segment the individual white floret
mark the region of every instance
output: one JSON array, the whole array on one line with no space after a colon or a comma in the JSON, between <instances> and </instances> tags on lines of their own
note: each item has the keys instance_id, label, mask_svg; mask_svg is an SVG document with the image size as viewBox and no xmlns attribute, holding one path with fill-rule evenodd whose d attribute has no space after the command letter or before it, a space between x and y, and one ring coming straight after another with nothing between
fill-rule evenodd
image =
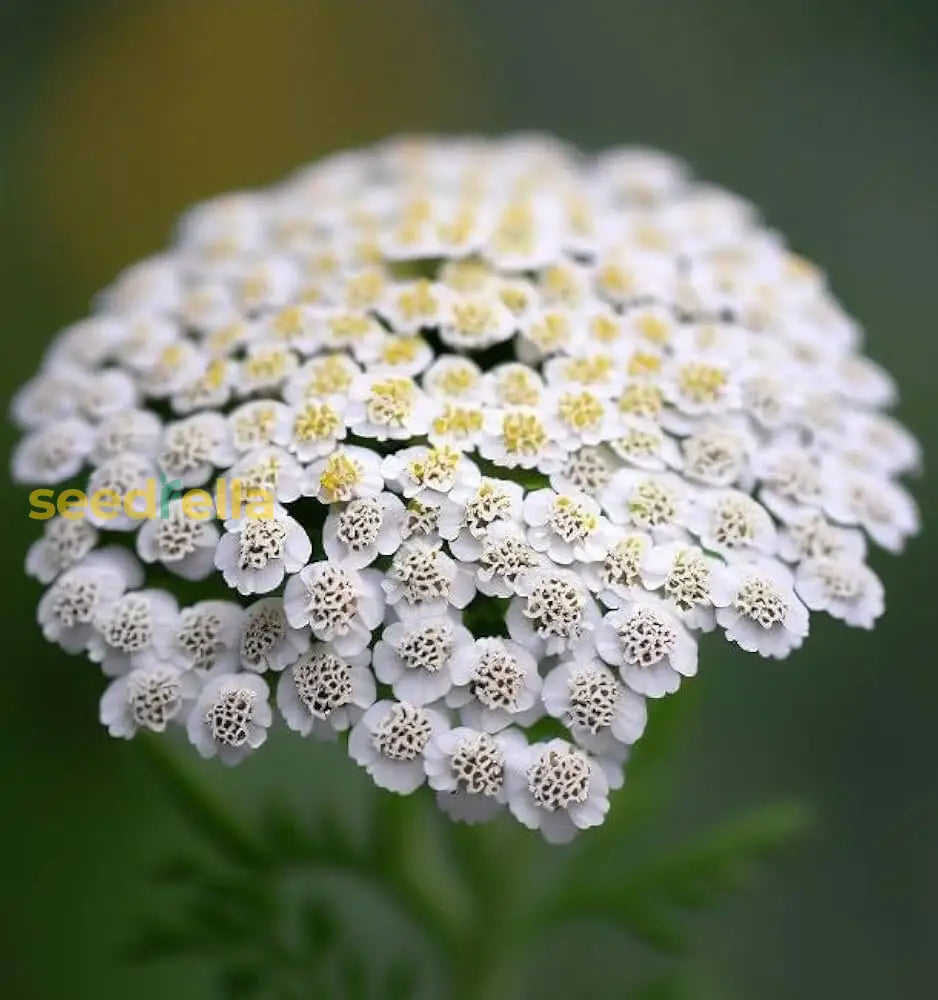
<instances>
[{"instance_id":1,"label":"individual white floret","mask_svg":"<svg viewBox=\"0 0 938 1000\"><path fill-rule=\"evenodd\" d=\"M429 708L414 706L408 703L382 700L371 706L351 730L348 743L348 755L366 770L377 786L399 794L411 794L426 780L424 753L433 736L450 728L446 719L441 713Z\"/></svg>"},{"instance_id":2,"label":"individual white floret","mask_svg":"<svg viewBox=\"0 0 938 1000\"><path fill-rule=\"evenodd\" d=\"M373 667L378 680L391 687L396 698L417 705L432 704L447 695L454 683L453 666L459 656L472 646L473 636L450 613L411 616L386 626L373 650Z\"/></svg>"},{"instance_id":3,"label":"individual white floret","mask_svg":"<svg viewBox=\"0 0 938 1000\"><path fill-rule=\"evenodd\" d=\"M742 421L726 419L721 421L710 420L696 426L681 443L682 460L681 465L683 476L687 479L705 486L720 488L736 485L743 489L750 489L754 478L750 467L752 455L757 451L758 443L747 425Z\"/></svg>"},{"instance_id":4,"label":"individual white floret","mask_svg":"<svg viewBox=\"0 0 938 1000\"><path fill-rule=\"evenodd\" d=\"M617 469L621 468L622 462L609 447L581 447L567 456L562 467L550 475L550 486L559 493L574 491L584 493L589 496L596 497L602 489L608 485Z\"/></svg>"},{"instance_id":5,"label":"individual white floret","mask_svg":"<svg viewBox=\"0 0 938 1000\"><path fill-rule=\"evenodd\" d=\"M271 517L243 517L225 521L226 532L218 543L214 558L215 564L230 587L245 595L267 593L279 587L286 575L297 573L308 563L312 550L310 539L301 525L282 508L276 506Z\"/></svg>"},{"instance_id":6,"label":"individual white floret","mask_svg":"<svg viewBox=\"0 0 938 1000\"><path fill-rule=\"evenodd\" d=\"M424 434L428 430L431 408L430 401L412 379L396 376L375 376L365 375L353 386L345 418L350 432L360 437L374 438L379 441L406 439Z\"/></svg>"},{"instance_id":7,"label":"individual white floret","mask_svg":"<svg viewBox=\"0 0 938 1000\"><path fill-rule=\"evenodd\" d=\"M904 489L884 477L843 469L829 469L825 477L824 509L833 520L844 525L858 525L879 545L891 552L901 552L907 538L919 530L920 524L918 511L914 502Z\"/></svg>"},{"instance_id":8,"label":"individual white floret","mask_svg":"<svg viewBox=\"0 0 938 1000\"><path fill-rule=\"evenodd\" d=\"M488 596L506 598L518 592L518 581L530 571L549 564L548 558L534 549L521 526L512 521L501 521L493 524L478 543L472 536L461 535L448 543L454 557L467 565L474 574L476 586L479 592Z\"/></svg>"},{"instance_id":9,"label":"individual white floret","mask_svg":"<svg viewBox=\"0 0 938 1000\"><path fill-rule=\"evenodd\" d=\"M558 442L554 441L539 409L528 406L513 406L509 408L486 411L483 433L479 442L479 452L483 457L504 468L536 469L548 475L562 467L566 452Z\"/></svg>"},{"instance_id":10,"label":"individual white floret","mask_svg":"<svg viewBox=\"0 0 938 1000\"><path fill-rule=\"evenodd\" d=\"M607 546L609 526L595 500L583 494L557 494L552 488L530 492L523 502L523 516L528 527L527 534L532 547L537 551L546 553L553 562L564 565L594 562L602 558Z\"/></svg>"},{"instance_id":11,"label":"individual white floret","mask_svg":"<svg viewBox=\"0 0 938 1000\"><path fill-rule=\"evenodd\" d=\"M771 517L762 505L747 494L737 490L726 489L698 493L687 526L704 548L732 559L774 554L777 547L777 532Z\"/></svg>"},{"instance_id":12,"label":"individual white floret","mask_svg":"<svg viewBox=\"0 0 938 1000\"><path fill-rule=\"evenodd\" d=\"M20 442L14 451L12 462L12 475L15 482L53 485L73 477L78 473L94 446L95 433L91 425L78 418L67 418L43 426L31 433Z\"/></svg>"},{"instance_id":13,"label":"individual white floret","mask_svg":"<svg viewBox=\"0 0 938 1000\"><path fill-rule=\"evenodd\" d=\"M241 454L272 444L286 445L290 438L293 412L287 404L270 399L262 399L244 403L234 409L227 417L233 446L237 453Z\"/></svg>"},{"instance_id":14,"label":"individual white floret","mask_svg":"<svg viewBox=\"0 0 938 1000\"><path fill-rule=\"evenodd\" d=\"M179 325L167 316L142 314L126 318L124 334L114 348L115 357L125 367L136 374L145 373L156 367L164 355L180 338Z\"/></svg>"},{"instance_id":15,"label":"individual white floret","mask_svg":"<svg viewBox=\"0 0 938 1000\"><path fill-rule=\"evenodd\" d=\"M440 545L416 540L404 543L395 553L390 567L381 583L389 606L393 607L402 618L418 614L442 613L449 606L459 609L466 607L475 595L476 588L471 567L458 564L443 552Z\"/></svg>"},{"instance_id":16,"label":"individual white floret","mask_svg":"<svg viewBox=\"0 0 938 1000\"><path fill-rule=\"evenodd\" d=\"M845 557L861 561L865 558L867 549L865 537L860 530L838 527L830 523L822 513L808 510L795 520L785 526L778 539L778 556L787 562L797 563L804 559L835 557Z\"/></svg>"},{"instance_id":17,"label":"individual white floret","mask_svg":"<svg viewBox=\"0 0 938 1000\"><path fill-rule=\"evenodd\" d=\"M18 426L25 429L39 428L76 415L78 408L78 402L82 387L89 377L87 371L66 363L50 365L28 381L14 394L11 405L11 413Z\"/></svg>"},{"instance_id":18,"label":"individual white floret","mask_svg":"<svg viewBox=\"0 0 938 1000\"><path fill-rule=\"evenodd\" d=\"M536 743L520 748L510 747L507 758L508 806L514 816L527 828L539 830L548 843L561 844L571 841L578 831L602 824L609 807L609 784L603 768L584 751L561 739L555 739L544 743Z\"/></svg>"},{"instance_id":19,"label":"individual white floret","mask_svg":"<svg viewBox=\"0 0 938 1000\"><path fill-rule=\"evenodd\" d=\"M27 573L44 584L50 583L60 574L85 558L96 546L99 536L97 530L85 519L74 519L56 516L45 522L42 537L33 543L27 552L25 567Z\"/></svg>"},{"instance_id":20,"label":"individual white floret","mask_svg":"<svg viewBox=\"0 0 938 1000\"><path fill-rule=\"evenodd\" d=\"M165 425L158 458L161 467L168 479L178 479L183 487L201 486L211 477L213 470L227 467L235 458L230 429L226 420L221 414L206 412Z\"/></svg>"},{"instance_id":21,"label":"individual white floret","mask_svg":"<svg viewBox=\"0 0 938 1000\"><path fill-rule=\"evenodd\" d=\"M508 798L505 780L506 755L512 747L520 750L525 743L524 737L517 731L509 729L493 734L458 725L450 730L443 730L433 736L424 751L424 764L429 784L436 792L437 805L453 820L473 824L492 820L504 807Z\"/></svg>"},{"instance_id":22,"label":"individual white floret","mask_svg":"<svg viewBox=\"0 0 938 1000\"><path fill-rule=\"evenodd\" d=\"M242 456L224 475L224 484L229 498L224 511L230 515L239 512L241 503L248 505L248 513L253 500L259 501L262 508L269 514L269 504L273 502L284 504L293 503L303 492L307 474L299 462L284 449L274 446L266 446L254 450Z\"/></svg>"},{"instance_id":23,"label":"individual white floret","mask_svg":"<svg viewBox=\"0 0 938 1000\"><path fill-rule=\"evenodd\" d=\"M172 653L173 661L185 668L203 676L236 672L240 665L240 645L244 611L240 605L232 601L218 600L208 600L198 602L181 610L174 638Z\"/></svg>"},{"instance_id":24,"label":"individual white floret","mask_svg":"<svg viewBox=\"0 0 938 1000\"><path fill-rule=\"evenodd\" d=\"M466 725L488 732L496 732L512 724L528 726L543 715L539 700L541 685L537 659L523 646L511 640L498 637L482 637L461 646L454 654L451 673L455 688L447 695L447 704L459 710L461 719Z\"/></svg>"},{"instance_id":25,"label":"individual white floret","mask_svg":"<svg viewBox=\"0 0 938 1000\"><path fill-rule=\"evenodd\" d=\"M648 590L657 592L691 630L711 631L714 626L714 613L711 597L711 574L722 564L697 546L683 542L670 542L652 547L643 557L640 567L641 584Z\"/></svg>"},{"instance_id":26,"label":"individual white floret","mask_svg":"<svg viewBox=\"0 0 938 1000\"><path fill-rule=\"evenodd\" d=\"M401 546L405 507L398 497L387 491L374 496L355 499L340 507L336 504L331 507L323 528L322 541L324 551L329 560L352 569L361 569L371 564L380 556L392 555Z\"/></svg>"},{"instance_id":27,"label":"individual white floret","mask_svg":"<svg viewBox=\"0 0 938 1000\"><path fill-rule=\"evenodd\" d=\"M279 671L296 661L299 655L309 648L311 639L309 630L305 627L295 628L288 622L284 608L284 601L279 597L268 597L255 602L244 610L238 647L242 665L245 669L262 673L267 670Z\"/></svg>"},{"instance_id":28,"label":"individual white floret","mask_svg":"<svg viewBox=\"0 0 938 1000\"><path fill-rule=\"evenodd\" d=\"M595 649L604 661L617 668L625 684L637 693L647 697L658 698L677 691L682 679L696 675L698 654L696 642L677 616L670 611L665 604L651 595L630 600L617 609L606 614L595 632Z\"/></svg>"},{"instance_id":29,"label":"individual white floret","mask_svg":"<svg viewBox=\"0 0 938 1000\"><path fill-rule=\"evenodd\" d=\"M47 640L58 643L67 652L76 653L86 649L94 636L94 622L101 608L113 604L126 590L140 586L143 576L141 568L135 557L125 549L110 547L92 552L79 562L61 574L40 600L37 612L38 621Z\"/></svg>"},{"instance_id":30,"label":"individual white floret","mask_svg":"<svg viewBox=\"0 0 938 1000\"><path fill-rule=\"evenodd\" d=\"M681 468L684 464L685 460L675 440L655 421L627 414L621 416L615 435L608 440L608 446L623 463L633 468L655 472Z\"/></svg>"},{"instance_id":31,"label":"individual white floret","mask_svg":"<svg viewBox=\"0 0 938 1000\"><path fill-rule=\"evenodd\" d=\"M624 685L611 669L597 660L564 661L549 672L544 681L542 700L548 713L562 722L579 745L596 754L623 761L627 755L622 751L642 737L647 721L647 711L644 698ZM617 770L607 772L612 787L619 787L612 782Z\"/></svg>"},{"instance_id":32,"label":"individual white floret","mask_svg":"<svg viewBox=\"0 0 938 1000\"><path fill-rule=\"evenodd\" d=\"M113 531L135 531L144 519L158 513L163 500L168 498L155 463L149 458L130 452L121 452L103 462L91 472L86 489L89 500L99 499L97 503L90 502L85 517L96 527Z\"/></svg>"},{"instance_id":33,"label":"individual white floret","mask_svg":"<svg viewBox=\"0 0 938 1000\"><path fill-rule=\"evenodd\" d=\"M642 585L641 571L643 562L654 545L651 536L645 532L629 531L616 527L607 532L605 552L600 560L583 565L579 570L588 587L607 608L618 608L625 601L631 598Z\"/></svg>"},{"instance_id":34,"label":"individual white floret","mask_svg":"<svg viewBox=\"0 0 938 1000\"><path fill-rule=\"evenodd\" d=\"M154 589L129 591L112 602L98 606L93 619L94 631L89 640L88 651L89 658L102 664L102 669L108 676L117 676L130 670L170 659L179 620L178 604L175 598L164 590Z\"/></svg>"},{"instance_id":35,"label":"individual white floret","mask_svg":"<svg viewBox=\"0 0 938 1000\"><path fill-rule=\"evenodd\" d=\"M871 629L884 610L884 589L880 580L867 566L857 559L838 557L821 557L800 562L795 574L795 591L811 611L824 611L852 626Z\"/></svg>"},{"instance_id":36,"label":"individual white floret","mask_svg":"<svg viewBox=\"0 0 938 1000\"><path fill-rule=\"evenodd\" d=\"M343 655L353 655L366 648L371 641L371 633L383 620L385 605L379 573L371 570L359 572L324 561L311 563L290 578L285 588L283 605L288 622L295 629L308 625L317 640L331 643L336 651Z\"/></svg>"},{"instance_id":37,"label":"individual white floret","mask_svg":"<svg viewBox=\"0 0 938 1000\"><path fill-rule=\"evenodd\" d=\"M66 367L92 369L103 364L113 355L125 332L125 324L116 317L93 316L69 325L56 334L45 354L44 362L47 368L61 368Z\"/></svg>"},{"instance_id":38,"label":"individual white floret","mask_svg":"<svg viewBox=\"0 0 938 1000\"><path fill-rule=\"evenodd\" d=\"M450 542L452 552L462 561L478 560L491 529L497 524L520 523L524 491L520 485L507 479L486 478L480 481L471 494L460 501L450 496L441 504L438 527L440 536Z\"/></svg>"},{"instance_id":39,"label":"individual white floret","mask_svg":"<svg viewBox=\"0 0 938 1000\"><path fill-rule=\"evenodd\" d=\"M285 446L300 462L307 463L330 454L335 448L336 444L346 436L346 426L344 414L346 403L342 396L333 396L316 400L312 400L299 404L291 410L285 432L275 432L276 443Z\"/></svg>"},{"instance_id":40,"label":"individual white floret","mask_svg":"<svg viewBox=\"0 0 938 1000\"><path fill-rule=\"evenodd\" d=\"M179 340L170 344L161 350L154 363L138 374L138 386L144 395L158 399L170 397L183 390L204 372L206 358L198 346L187 340Z\"/></svg>"},{"instance_id":41,"label":"individual white floret","mask_svg":"<svg viewBox=\"0 0 938 1000\"><path fill-rule=\"evenodd\" d=\"M297 405L324 397L339 395L346 399L361 375L361 369L347 354L335 353L326 353L306 362L294 373L290 376L282 390L283 398L288 404Z\"/></svg>"},{"instance_id":42,"label":"individual white floret","mask_svg":"<svg viewBox=\"0 0 938 1000\"><path fill-rule=\"evenodd\" d=\"M229 766L237 764L266 741L267 731L274 718L268 701L269 689L263 678L253 673L219 674L207 681L188 717L187 730L190 741L202 757L209 758L217 756L222 763Z\"/></svg>"},{"instance_id":43,"label":"individual white floret","mask_svg":"<svg viewBox=\"0 0 938 1000\"><path fill-rule=\"evenodd\" d=\"M365 448L354 446L344 446L337 449L330 455L313 463L307 470L304 491L305 495L312 496L326 504L350 501L357 498L374 497L383 491L385 483L382 473L382 459L379 455Z\"/></svg>"},{"instance_id":44,"label":"individual white floret","mask_svg":"<svg viewBox=\"0 0 938 1000\"><path fill-rule=\"evenodd\" d=\"M166 515L147 519L142 525L136 536L136 550L142 561L151 564L158 562L177 575L188 580L201 580L212 574L215 568L216 552L220 534L214 522L214 511L210 498L207 498L201 509L205 515L195 519L181 500L170 501L166 508Z\"/></svg>"},{"instance_id":45,"label":"individual white floret","mask_svg":"<svg viewBox=\"0 0 938 1000\"><path fill-rule=\"evenodd\" d=\"M317 739L334 740L338 733L347 731L376 700L376 688L374 676L369 668L370 655L367 649L353 655L340 655L328 644L316 643L279 677L277 689L277 705L287 725L304 736L312 734Z\"/></svg>"},{"instance_id":46,"label":"individual white floret","mask_svg":"<svg viewBox=\"0 0 938 1000\"><path fill-rule=\"evenodd\" d=\"M712 577L712 601L716 608L716 622L723 628L728 639L736 643L746 652L756 652L763 657L784 658L803 643L809 628L809 611L795 594L791 572L776 560L763 559L756 561L736 561L716 570Z\"/></svg>"},{"instance_id":47,"label":"individual white floret","mask_svg":"<svg viewBox=\"0 0 938 1000\"><path fill-rule=\"evenodd\" d=\"M99 464L123 452L131 452L155 459L159 449L164 426L157 415L147 410L137 409L130 409L114 415L96 428L95 442L91 454L92 460Z\"/></svg>"},{"instance_id":48,"label":"individual white floret","mask_svg":"<svg viewBox=\"0 0 938 1000\"><path fill-rule=\"evenodd\" d=\"M161 734L170 723L183 721L189 705L197 696L201 687L199 679L195 674L181 670L168 663L155 663L134 670L112 681L100 700L99 718L112 737L131 739L140 728Z\"/></svg>"},{"instance_id":49,"label":"individual white floret","mask_svg":"<svg viewBox=\"0 0 938 1000\"><path fill-rule=\"evenodd\" d=\"M693 509L695 496L691 488L674 474L650 473L629 469L622 469L616 473L598 496L601 506L613 523L651 532L654 539L663 541L683 536L685 527Z\"/></svg>"},{"instance_id":50,"label":"individual white floret","mask_svg":"<svg viewBox=\"0 0 938 1000\"><path fill-rule=\"evenodd\" d=\"M481 478L477 465L461 452L448 446L436 447L414 446L385 457L382 466L382 474L389 485L400 491L407 500L416 499L424 503L439 505L448 499L458 503L467 500L479 486Z\"/></svg>"},{"instance_id":51,"label":"individual white floret","mask_svg":"<svg viewBox=\"0 0 938 1000\"><path fill-rule=\"evenodd\" d=\"M526 648L537 658L569 652L577 654L591 647L592 633L600 618L599 611L587 587L578 574L570 570L545 566L533 569L517 578L515 585L517 596L512 599L505 620L511 638Z\"/></svg>"}]
</instances>

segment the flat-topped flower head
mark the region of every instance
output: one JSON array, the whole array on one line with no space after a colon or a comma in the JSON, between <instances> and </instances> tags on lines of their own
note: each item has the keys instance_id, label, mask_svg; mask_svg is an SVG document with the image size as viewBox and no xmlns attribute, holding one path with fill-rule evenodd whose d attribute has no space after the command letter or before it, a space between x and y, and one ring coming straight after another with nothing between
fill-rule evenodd
<instances>
[{"instance_id":1,"label":"flat-topped flower head","mask_svg":"<svg viewBox=\"0 0 938 1000\"><path fill-rule=\"evenodd\" d=\"M341 739L378 785L406 794L428 781L443 812L470 823L506 812L558 843L601 821L646 721L645 699L671 693L696 672L698 638L708 631L753 653L783 658L803 644L812 610L870 629L884 609L883 586L867 565L868 546L899 551L919 526L918 510L900 480L921 466L918 442L887 411L898 395L890 374L862 354L861 326L835 298L821 269L796 255L745 200L695 179L677 159L635 146L587 155L543 136L409 138L326 158L270 189L215 198L187 212L168 250L124 270L94 301L93 315L56 333L37 373L12 399L14 480L33 486L31 517L47 520L26 558L26 571L46 586L37 614L46 639L99 663L113 676L100 705L101 721L118 738L183 722L199 752L232 763L260 745L272 723L318 739ZM277 718L268 702L275 673Z\"/></svg>"}]
</instances>

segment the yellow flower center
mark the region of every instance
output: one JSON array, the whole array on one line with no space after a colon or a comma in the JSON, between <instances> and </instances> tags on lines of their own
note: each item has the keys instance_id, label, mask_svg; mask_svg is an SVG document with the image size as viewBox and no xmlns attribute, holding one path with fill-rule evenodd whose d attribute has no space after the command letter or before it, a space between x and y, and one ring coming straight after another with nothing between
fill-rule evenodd
<instances>
[{"instance_id":1,"label":"yellow flower center","mask_svg":"<svg viewBox=\"0 0 938 1000\"><path fill-rule=\"evenodd\" d=\"M535 414L513 413L505 416L503 420L502 433L507 451L516 455L532 456L539 454L549 439L543 426Z\"/></svg>"},{"instance_id":2,"label":"yellow flower center","mask_svg":"<svg viewBox=\"0 0 938 1000\"><path fill-rule=\"evenodd\" d=\"M344 452L336 452L327 459L320 477L320 487L322 492L330 502L341 500L350 496L352 490L361 480L364 471L362 465L356 460Z\"/></svg>"},{"instance_id":3,"label":"yellow flower center","mask_svg":"<svg viewBox=\"0 0 938 1000\"><path fill-rule=\"evenodd\" d=\"M578 394L568 393L561 397L558 406L558 413L563 422L568 426L576 430L582 430L596 426L602 419L604 411L601 401L591 393L583 392Z\"/></svg>"},{"instance_id":4,"label":"yellow flower center","mask_svg":"<svg viewBox=\"0 0 938 1000\"><path fill-rule=\"evenodd\" d=\"M324 440L332 437L341 425L340 417L330 405L323 403L310 402L295 417L293 430L296 438L304 442Z\"/></svg>"},{"instance_id":5,"label":"yellow flower center","mask_svg":"<svg viewBox=\"0 0 938 1000\"><path fill-rule=\"evenodd\" d=\"M690 363L681 367L678 374L678 383L682 394L689 400L697 404L712 403L718 398L727 381L725 373L719 368L701 363Z\"/></svg>"},{"instance_id":6,"label":"yellow flower center","mask_svg":"<svg viewBox=\"0 0 938 1000\"><path fill-rule=\"evenodd\" d=\"M413 411L414 397L414 387L412 382L406 379L387 379L373 384L367 404L368 419L373 423L385 426L391 425L402 426Z\"/></svg>"},{"instance_id":7,"label":"yellow flower center","mask_svg":"<svg viewBox=\"0 0 938 1000\"><path fill-rule=\"evenodd\" d=\"M479 432L483 425L483 415L479 409L460 407L447 404L442 413L433 420L433 429L436 434L443 435L451 435L458 438L465 438Z\"/></svg>"}]
</instances>

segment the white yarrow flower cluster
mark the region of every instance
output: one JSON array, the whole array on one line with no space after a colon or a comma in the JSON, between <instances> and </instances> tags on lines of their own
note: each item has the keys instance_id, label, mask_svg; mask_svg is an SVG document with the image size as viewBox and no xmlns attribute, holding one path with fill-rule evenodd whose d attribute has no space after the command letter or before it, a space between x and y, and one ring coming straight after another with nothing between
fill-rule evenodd
<instances>
[{"instance_id":1,"label":"white yarrow flower cluster","mask_svg":"<svg viewBox=\"0 0 938 1000\"><path fill-rule=\"evenodd\" d=\"M587 158L551 139L527 136L497 141L402 139L317 162L272 189L217 198L189 211L167 253L126 270L98 297L95 315L62 331L11 407L23 435L11 462L16 481L109 499L80 513L63 506L28 550L26 569L46 588L37 615L48 640L99 663L110 682L101 699L100 720L116 738L180 728L200 754L233 765L262 746L275 723L315 740L345 738L350 756L384 789L407 795L426 783L447 815L471 823L506 814L558 844L603 821L647 718L646 700L670 695L697 673L699 635L711 631L759 656L783 658L804 643L813 611L870 629L884 608L883 585L866 563L867 539L894 552L919 528L916 507L899 480L920 462L916 440L883 410L896 398L890 376L860 354L860 328L833 298L819 269L792 253L740 199L693 180L680 162L628 148ZM172 578L228 589L180 607ZM253 514L237 483L271 499L265 515ZM141 504L154 483L161 503L148 518ZM204 490L198 519L188 500Z\"/></svg>"}]
</instances>

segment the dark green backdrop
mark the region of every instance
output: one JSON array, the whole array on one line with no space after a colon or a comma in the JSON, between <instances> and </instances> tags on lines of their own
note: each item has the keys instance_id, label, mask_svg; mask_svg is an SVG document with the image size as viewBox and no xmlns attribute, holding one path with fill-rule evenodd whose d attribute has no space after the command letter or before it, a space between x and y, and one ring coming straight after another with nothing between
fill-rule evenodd
<instances>
[{"instance_id":1,"label":"dark green backdrop","mask_svg":"<svg viewBox=\"0 0 938 1000\"><path fill-rule=\"evenodd\" d=\"M834 289L867 326L869 353L897 375L902 391L900 414L932 452L938 415L938 332L936 326L938 178L938 6L925 0L888 5L874 0L670 0L666 2L373 0L180 0L101 3L7 0L0 7L0 290L3 398L34 370L50 333L85 310L90 297L120 263L160 245L177 210L217 188L270 181L301 157L399 129L548 129L590 147L625 140L661 146L689 159L702 174L752 198L799 250L828 269ZM929 476L913 485L927 528L902 557L875 559L887 588L887 614L872 636L818 620L809 646L783 664L755 662L731 654L703 663L671 820L676 827L774 793L795 793L813 801L819 818L814 834L773 869L760 888L697 926L695 966L716 997L769 1000L924 1000L938 993L938 760L934 722L938 700L938 615L935 608L938 535L930 529L937 489ZM148 872L185 834L134 748L109 742L94 718L101 682L92 668L43 645L33 620L39 588L22 576L21 563L34 527L26 520L26 492L7 488L2 495L0 746L3 944L0 989L11 1000L158 998L175 989L194 1000L209 995L198 964L138 971L117 958L133 919L151 900ZM540 996L619 995L608 956L618 937L585 927L558 946L533 976ZM225 794L244 801L273 781L297 793L344 774L335 757L304 775L286 768L290 748L278 747L221 781ZM594 967L577 994L564 955L582 948Z\"/></svg>"}]
</instances>

